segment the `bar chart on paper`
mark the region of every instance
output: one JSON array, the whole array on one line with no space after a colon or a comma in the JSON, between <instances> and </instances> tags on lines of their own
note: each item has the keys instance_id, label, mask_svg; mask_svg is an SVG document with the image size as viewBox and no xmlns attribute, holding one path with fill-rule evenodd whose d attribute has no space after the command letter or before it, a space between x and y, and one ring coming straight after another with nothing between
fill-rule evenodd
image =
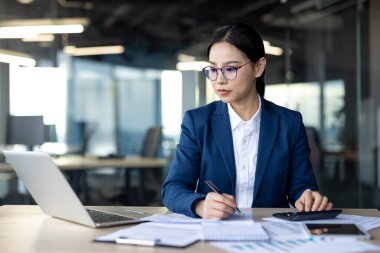
<instances>
[{"instance_id":1,"label":"bar chart on paper","mask_svg":"<svg viewBox=\"0 0 380 253\"><path fill-rule=\"evenodd\" d=\"M365 242L354 240L337 240L321 238L310 238L306 239L284 240L275 240L255 242L216 242L210 243L214 246L229 252L240 253L250 252L251 253L283 253L287 252L298 253L302 253L306 252L311 253L329 252L333 248L335 253L369 251L380 250L379 246L369 244Z\"/></svg>"},{"instance_id":2,"label":"bar chart on paper","mask_svg":"<svg viewBox=\"0 0 380 253\"><path fill-rule=\"evenodd\" d=\"M231 243L227 242L219 243L211 243L215 246L226 250L230 252L241 252L239 253L248 252L257 252L264 253L268 252L275 253L291 252L298 247L304 244L308 244L311 242L310 239L299 239L295 240L278 241L274 240L259 242L251 242Z\"/></svg>"}]
</instances>

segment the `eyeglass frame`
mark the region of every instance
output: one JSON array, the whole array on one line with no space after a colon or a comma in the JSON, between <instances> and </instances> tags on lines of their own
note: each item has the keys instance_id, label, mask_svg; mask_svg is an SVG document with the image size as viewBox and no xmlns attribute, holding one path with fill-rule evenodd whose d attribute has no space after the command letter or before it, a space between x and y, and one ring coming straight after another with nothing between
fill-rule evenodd
<instances>
[{"instance_id":1,"label":"eyeglass frame","mask_svg":"<svg viewBox=\"0 0 380 253\"><path fill-rule=\"evenodd\" d=\"M211 66L207 66L202 69L202 71L206 78L210 80L210 81L214 81L217 80L218 76L218 71L219 69L223 76L223 77L231 81L236 79L237 75L237 70L241 68L249 63L253 62L251 61L249 61L245 63L238 67L228 65L220 68L216 68ZM222 70L227 67L234 68L235 70L235 77L232 79L227 78ZM215 79L212 80L207 74L206 76L205 70L206 68L215 69L216 71L216 75Z\"/></svg>"}]
</instances>

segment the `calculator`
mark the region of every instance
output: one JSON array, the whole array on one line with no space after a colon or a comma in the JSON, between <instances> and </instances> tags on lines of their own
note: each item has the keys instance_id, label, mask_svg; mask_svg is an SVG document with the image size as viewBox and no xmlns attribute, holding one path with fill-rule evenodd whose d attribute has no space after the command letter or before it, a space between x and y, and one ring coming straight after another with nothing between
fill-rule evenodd
<instances>
[{"instance_id":1,"label":"calculator","mask_svg":"<svg viewBox=\"0 0 380 253\"><path fill-rule=\"evenodd\" d=\"M343 211L339 209L336 209L332 210L317 211L303 212L287 212L273 213L274 217L290 221L298 221L313 220L330 219L334 218L342 212Z\"/></svg>"}]
</instances>

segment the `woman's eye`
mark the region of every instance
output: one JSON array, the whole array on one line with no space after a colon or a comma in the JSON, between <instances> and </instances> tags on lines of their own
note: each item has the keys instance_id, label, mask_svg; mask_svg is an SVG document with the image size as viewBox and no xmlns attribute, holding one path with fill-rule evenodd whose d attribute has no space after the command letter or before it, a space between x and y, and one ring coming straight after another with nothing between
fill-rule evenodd
<instances>
[{"instance_id":1,"label":"woman's eye","mask_svg":"<svg viewBox=\"0 0 380 253\"><path fill-rule=\"evenodd\" d=\"M231 66L228 66L223 69L227 72L234 72L235 71L235 67Z\"/></svg>"},{"instance_id":2,"label":"woman's eye","mask_svg":"<svg viewBox=\"0 0 380 253\"><path fill-rule=\"evenodd\" d=\"M215 68L211 68L210 67L209 72L214 73L217 71Z\"/></svg>"}]
</instances>

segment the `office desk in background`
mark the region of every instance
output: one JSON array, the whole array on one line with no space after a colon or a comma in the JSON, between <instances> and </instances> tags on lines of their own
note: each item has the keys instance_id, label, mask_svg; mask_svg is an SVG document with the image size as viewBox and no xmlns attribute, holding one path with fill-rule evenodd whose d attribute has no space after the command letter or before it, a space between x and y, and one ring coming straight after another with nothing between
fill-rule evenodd
<instances>
[{"instance_id":1,"label":"office desk in background","mask_svg":"<svg viewBox=\"0 0 380 253\"><path fill-rule=\"evenodd\" d=\"M88 199L88 194L86 184L86 172L104 168L117 168L125 170L137 170L139 179L138 186L138 194L137 198L143 203L145 202L145 198L147 194L145 186L146 171L153 170L157 171L158 178L156 179L161 183L163 179L163 170L167 164L167 159L149 158L128 156L124 158L101 158L90 156L66 155L68 156L61 156L53 159L55 163L60 170L70 176L70 182L73 188L77 193L79 195L83 195L83 200L85 204ZM7 173L13 173L13 170L10 164L4 163L0 163L0 172ZM129 186L129 173L125 173L125 183L128 188Z\"/></svg>"},{"instance_id":2,"label":"office desk in background","mask_svg":"<svg viewBox=\"0 0 380 253\"><path fill-rule=\"evenodd\" d=\"M67 156L61 156L53 159L56 164L62 171L66 171L84 169L89 170L93 169L97 169L107 167L115 167L127 169L136 168L146 169L153 168L160 168L165 167L167 163L165 159L164 159L137 157L113 158L99 158L92 156L84 156L71 155ZM7 163L0 163L0 172L13 172L12 167Z\"/></svg>"},{"instance_id":3,"label":"office desk in background","mask_svg":"<svg viewBox=\"0 0 380 253\"><path fill-rule=\"evenodd\" d=\"M178 249L163 247L152 247L121 245L105 243L99 243L93 242L94 238L128 227L129 226L121 226L109 228L95 229L51 217L44 214L38 206L18 206L6 205L0 207L0 248L2 253L15 252L22 253L47 252L51 253L60 252L74 252L78 253L93 252L191 252L221 252L221 250L205 242L198 242L184 249ZM269 217L273 212L288 211L291 209L286 209L252 208L254 220L259 221L264 217ZM373 209L344 209L342 213L370 216L380 216L380 211ZM167 213L167 209L163 207L128 207L131 209L160 214ZM375 239L367 241L380 246L380 228L369 231ZM110 207L98 207L102 209L106 210Z\"/></svg>"},{"instance_id":4,"label":"office desk in background","mask_svg":"<svg viewBox=\"0 0 380 253\"><path fill-rule=\"evenodd\" d=\"M164 159L137 157L113 158L100 158L89 156L62 156L54 159L54 161L60 169L65 170L88 169L92 169L108 167L122 168L127 169L136 168L145 169L156 168L160 168L165 167L167 163L165 159Z\"/></svg>"}]
</instances>

